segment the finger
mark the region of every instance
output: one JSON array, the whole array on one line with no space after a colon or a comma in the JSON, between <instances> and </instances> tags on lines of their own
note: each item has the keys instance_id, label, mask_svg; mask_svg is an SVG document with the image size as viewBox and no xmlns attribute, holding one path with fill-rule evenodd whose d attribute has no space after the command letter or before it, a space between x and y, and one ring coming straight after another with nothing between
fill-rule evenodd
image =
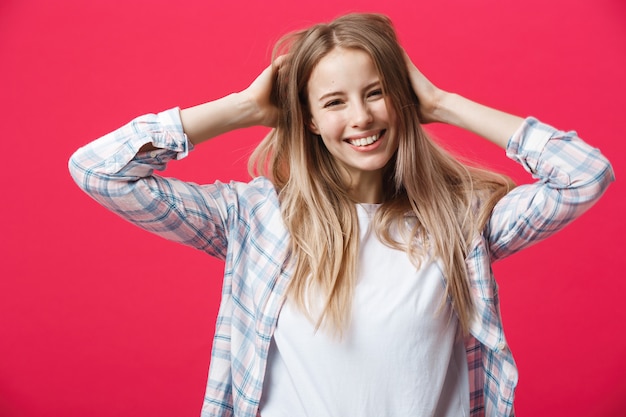
<instances>
[{"instance_id":1,"label":"finger","mask_svg":"<svg viewBox=\"0 0 626 417\"><path fill-rule=\"evenodd\" d=\"M410 69L412 68L416 68L415 64L412 61L410 57L404 48L402 48L403 55L406 66Z\"/></svg>"},{"instance_id":2,"label":"finger","mask_svg":"<svg viewBox=\"0 0 626 417\"><path fill-rule=\"evenodd\" d=\"M284 73L288 64L288 54L284 54L276 57L273 61L271 66L274 74L278 74L280 72Z\"/></svg>"},{"instance_id":3,"label":"finger","mask_svg":"<svg viewBox=\"0 0 626 417\"><path fill-rule=\"evenodd\" d=\"M287 54L283 54L278 56L274 59L273 64L275 67L280 68L281 66L285 61L288 55Z\"/></svg>"}]
</instances>

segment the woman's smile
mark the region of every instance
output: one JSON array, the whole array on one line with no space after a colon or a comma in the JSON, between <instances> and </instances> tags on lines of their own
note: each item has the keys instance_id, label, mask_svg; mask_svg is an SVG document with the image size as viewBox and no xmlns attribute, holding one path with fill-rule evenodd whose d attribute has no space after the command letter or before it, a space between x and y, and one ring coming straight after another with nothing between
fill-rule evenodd
<instances>
[{"instance_id":1,"label":"woman's smile","mask_svg":"<svg viewBox=\"0 0 626 417\"><path fill-rule=\"evenodd\" d=\"M324 56L313 69L307 85L308 98L311 115L309 127L312 132L320 136L326 148L346 174L346 184L354 189L375 189L374 195L382 192L382 172L396 151L398 146L390 128L393 122L393 116L388 109L386 98L378 72L369 54L359 49L349 49L337 47Z\"/></svg>"},{"instance_id":2,"label":"woman's smile","mask_svg":"<svg viewBox=\"0 0 626 417\"><path fill-rule=\"evenodd\" d=\"M380 143L380 139L385 135L386 129L379 132L368 136L357 138L349 138L344 140L361 151L369 151L377 148ZM371 146L375 144L377 146Z\"/></svg>"}]
</instances>

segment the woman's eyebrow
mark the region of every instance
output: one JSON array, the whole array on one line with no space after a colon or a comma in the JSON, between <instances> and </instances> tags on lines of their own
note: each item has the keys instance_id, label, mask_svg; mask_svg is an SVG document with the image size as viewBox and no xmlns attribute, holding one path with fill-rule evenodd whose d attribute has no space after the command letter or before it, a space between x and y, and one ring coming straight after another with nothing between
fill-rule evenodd
<instances>
[{"instance_id":1,"label":"woman's eyebrow","mask_svg":"<svg viewBox=\"0 0 626 417\"><path fill-rule=\"evenodd\" d=\"M344 94L344 92L339 90L335 91L334 91L326 93L319 97L318 101L323 101L328 98ZM363 89L363 90L367 90L380 85L380 80L376 80L366 85Z\"/></svg>"}]
</instances>

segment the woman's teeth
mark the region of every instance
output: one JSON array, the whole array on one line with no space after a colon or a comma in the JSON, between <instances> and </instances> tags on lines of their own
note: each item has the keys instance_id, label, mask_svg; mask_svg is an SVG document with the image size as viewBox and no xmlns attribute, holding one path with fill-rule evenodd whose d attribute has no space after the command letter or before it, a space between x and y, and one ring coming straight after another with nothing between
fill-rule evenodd
<instances>
[{"instance_id":1,"label":"woman's teeth","mask_svg":"<svg viewBox=\"0 0 626 417\"><path fill-rule=\"evenodd\" d=\"M349 140L349 143L355 146L359 147L373 144L375 142L380 138L380 133L364 138L355 139Z\"/></svg>"}]
</instances>

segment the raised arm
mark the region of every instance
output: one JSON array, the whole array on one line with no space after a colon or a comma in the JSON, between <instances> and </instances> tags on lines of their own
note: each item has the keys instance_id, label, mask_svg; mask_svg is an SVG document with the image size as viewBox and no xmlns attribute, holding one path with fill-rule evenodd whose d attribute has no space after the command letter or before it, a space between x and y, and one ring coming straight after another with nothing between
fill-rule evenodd
<instances>
[{"instance_id":1,"label":"raised arm","mask_svg":"<svg viewBox=\"0 0 626 417\"><path fill-rule=\"evenodd\" d=\"M490 254L494 260L508 256L555 233L588 210L601 196L614 178L610 163L597 149L584 142L575 132L560 131L533 118L524 119L474 102L458 95L441 90L432 84L415 66L407 56L406 61L412 85L420 101L420 115L422 123L441 122L465 129L481 136L506 150L507 156L519 163L537 180L533 183L519 186L503 197L493 209L484 233L490 245Z\"/></svg>"},{"instance_id":2,"label":"raised arm","mask_svg":"<svg viewBox=\"0 0 626 417\"><path fill-rule=\"evenodd\" d=\"M275 65L264 70L250 86L244 90L210 102L184 110L172 109L162 113L140 116L129 123L77 150L70 159L69 166L71 174L79 187L105 207L143 228L169 239L190 245L219 257L224 257L227 240L228 215L233 211L228 208L237 206L238 193L231 186L218 183L204 186L154 175L154 170L163 170L169 161L186 157L191 147L227 131L254 125L273 126L278 111L269 103Z\"/></svg>"},{"instance_id":3,"label":"raised arm","mask_svg":"<svg viewBox=\"0 0 626 417\"><path fill-rule=\"evenodd\" d=\"M424 76L411 61L409 57L405 55L408 70L413 88L420 101L421 118L423 123L438 122L449 124L472 132L505 149L510 138L523 122L522 118L477 103L459 95L445 91L437 87Z\"/></svg>"},{"instance_id":4,"label":"raised arm","mask_svg":"<svg viewBox=\"0 0 626 417\"><path fill-rule=\"evenodd\" d=\"M274 127L277 116L277 108L270 103L270 95L276 72L283 58L279 57L274 63L269 66L243 91L231 94L219 99L181 110L180 115L184 133L192 144L196 145L227 132L238 129L258 125ZM149 143L141 147L140 152L158 149L155 145Z\"/></svg>"},{"instance_id":5,"label":"raised arm","mask_svg":"<svg viewBox=\"0 0 626 417\"><path fill-rule=\"evenodd\" d=\"M280 65L282 59L278 58L273 64L269 66L243 91L229 95L221 99L182 110L181 117L183 128L190 142L196 145L204 141L232 130L258 125L274 127L277 119L277 108L270 103L270 95L276 72Z\"/></svg>"}]
</instances>

